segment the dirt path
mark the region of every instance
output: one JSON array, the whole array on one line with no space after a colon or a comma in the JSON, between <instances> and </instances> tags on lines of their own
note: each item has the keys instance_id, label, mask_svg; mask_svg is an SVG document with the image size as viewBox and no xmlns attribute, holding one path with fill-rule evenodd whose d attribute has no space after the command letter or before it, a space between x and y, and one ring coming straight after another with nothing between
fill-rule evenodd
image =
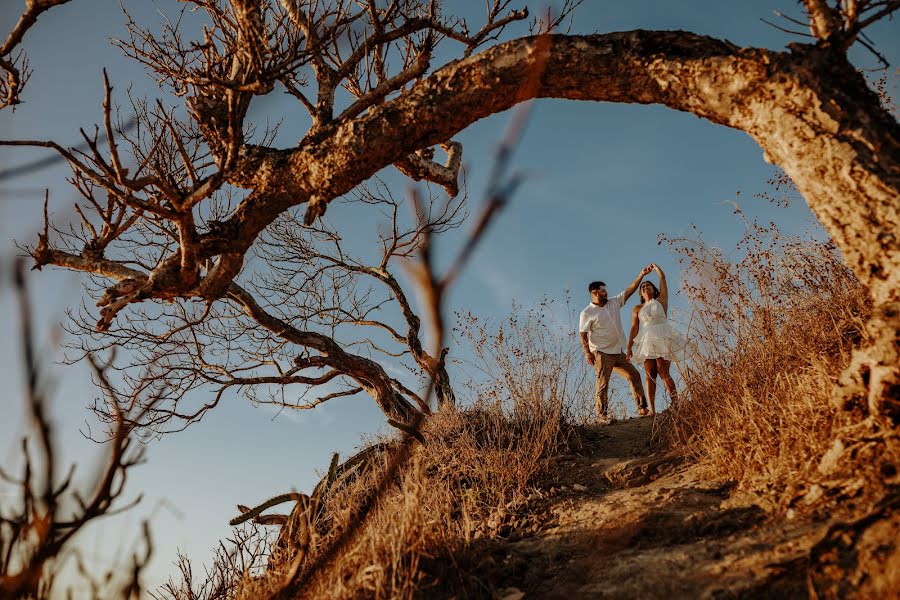
<instances>
[{"instance_id":1,"label":"dirt path","mask_svg":"<svg viewBox=\"0 0 900 600\"><path fill-rule=\"evenodd\" d=\"M828 524L822 521L772 521L759 506L732 494L728 482L701 478L696 469L670 458L652 455L649 447L652 419L631 419L584 431L586 440L579 452L562 456L544 494L542 523L521 537L515 532L498 547L497 557L504 566L497 597L506 600L529 598L556 598L570 600L581 598L807 598L809 593L803 566L811 547L825 535Z\"/></svg>"}]
</instances>

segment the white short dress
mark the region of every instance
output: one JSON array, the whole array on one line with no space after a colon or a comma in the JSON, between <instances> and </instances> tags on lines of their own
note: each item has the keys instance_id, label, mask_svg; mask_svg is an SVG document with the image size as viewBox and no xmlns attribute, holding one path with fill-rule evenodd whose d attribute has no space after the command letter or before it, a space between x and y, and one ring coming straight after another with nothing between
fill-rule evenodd
<instances>
[{"instance_id":1,"label":"white short dress","mask_svg":"<svg viewBox=\"0 0 900 600\"><path fill-rule=\"evenodd\" d=\"M640 328L632 347L632 360L639 362L650 359L663 358L668 361L677 363L682 362L685 358L687 346L687 340L668 323L665 311L661 303L654 298L645 303L638 313Z\"/></svg>"}]
</instances>

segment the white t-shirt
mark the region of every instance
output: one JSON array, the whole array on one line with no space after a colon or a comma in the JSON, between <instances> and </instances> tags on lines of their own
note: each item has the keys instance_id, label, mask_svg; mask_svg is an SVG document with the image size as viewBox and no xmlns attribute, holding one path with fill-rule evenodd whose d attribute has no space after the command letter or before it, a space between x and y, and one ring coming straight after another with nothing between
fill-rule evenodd
<instances>
[{"instance_id":1,"label":"white t-shirt","mask_svg":"<svg viewBox=\"0 0 900 600\"><path fill-rule=\"evenodd\" d=\"M589 348L593 352L599 351L608 354L615 354L622 353L626 344L626 340L620 317L620 311L625 301L625 291L608 299L607 303L603 306L591 303L580 313L579 333L588 333Z\"/></svg>"}]
</instances>

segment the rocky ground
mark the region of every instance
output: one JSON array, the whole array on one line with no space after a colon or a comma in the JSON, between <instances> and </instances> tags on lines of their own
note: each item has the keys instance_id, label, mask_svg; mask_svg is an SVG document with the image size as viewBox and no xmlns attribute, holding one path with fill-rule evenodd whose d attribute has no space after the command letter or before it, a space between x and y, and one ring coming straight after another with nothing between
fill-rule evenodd
<instances>
[{"instance_id":1,"label":"rocky ground","mask_svg":"<svg viewBox=\"0 0 900 600\"><path fill-rule=\"evenodd\" d=\"M756 598L859 597L900 597L896 584L900 574L895 541L900 537L900 504L896 494L887 498L878 519L860 525L821 511L767 513L752 495L735 493L732 483L713 477L675 457L651 451L650 441L655 424L652 418L622 420L607 426L579 430L576 450L561 457L530 500L512 507L489 526L496 529L486 570L495 571L493 596L505 600L529 598Z\"/></svg>"}]
</instances>

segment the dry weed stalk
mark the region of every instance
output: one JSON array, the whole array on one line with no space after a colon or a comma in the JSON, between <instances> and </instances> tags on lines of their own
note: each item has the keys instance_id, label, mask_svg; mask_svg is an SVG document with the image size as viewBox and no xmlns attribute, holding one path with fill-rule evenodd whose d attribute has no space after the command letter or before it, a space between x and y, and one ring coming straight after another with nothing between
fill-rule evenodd
<instances>
[{"instance_id":1,"label":"dry weed stalk","mask_svg":"<svg viewBox=\"0 0 900 600\"><path fill-rule=\"evenodd\" d=\"M104 435L107 453L105 462L85 484L87 492L80 491L74 477L76 465L71 465L64 477L59 478L57 441L47 409L47 397L50 386L43 372L43 364L35 346L35 337L26 286L24 263L19 261L15 269L15 283L20 307L19 318L22 331L22 354L25 373L27 411L33 435L22 439L22 475L17 477L0 470L0 476L13 499L0 509L0 598L47 598L62 592L56 584L55 576L64 560L75 559L82 577L79 584L90 591L93 597L140 597L140 575L153 550L147 522L143 524L144 551L133 555L124 578L111 571L105 575L87 572L73 543L74 538L94 521L129 509L139 501L140 497L124 504L120 503L130 469L143 461L143 447L135 445L134 426L146 414L145 407L154 403L153 389L137 388L129 398L113 392L105 367L89 356L94 377L104 396L111 417ZM151 398L138 398L147 393Z\"/></svg>"},{"instance_id":2,"label":"dry weed stalk","mask_svg":"<svg viewBox=\"0 0 900 600\"><path fill-rule=\"evenodd\" d=\"M593 414L593 399L586 383L592 373L585 366L580 349L573 341L574 324L561 324L554 316L554 301L546 298L528 309L514 303L510 315L499 322L479 317L470 312L457 312L454 333L459 339L460 346L471 354L471 358L457 361L468 377L463 379L469 404L480 406L496 404L514 417L531 413L533 408L548 403L559 406L561 417L578 422ZM564 312L571 315L573 310L567 297Z\"/></svg>"}]
</instances>

